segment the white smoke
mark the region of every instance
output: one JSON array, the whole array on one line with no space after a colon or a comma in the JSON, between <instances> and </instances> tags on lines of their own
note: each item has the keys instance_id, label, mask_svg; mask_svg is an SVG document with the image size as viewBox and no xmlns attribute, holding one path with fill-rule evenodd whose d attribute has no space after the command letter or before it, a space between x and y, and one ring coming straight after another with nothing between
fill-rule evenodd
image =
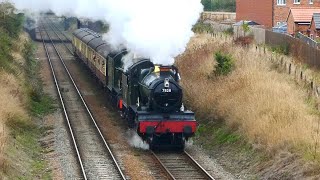
<instances>
[{"instance_id":1,"label":"white smoke","mask_svg":"<svg viewBox=\"0 0 320 180\"><path fill-rule=\"evenodd\" d=\"M189 138L188 141L185 142L185 146L188 147L192 147L194 143L193 139L191 138Z\"/></svg>"},{"instance_id":2,"label":"white smoke","mask_svg":"<svg viewBox=\"0 0 320 180\"><path fill-rule=\"evenodd\" d=\"M123 57L122 56L123 68L126 71L128 71L126 70L134 64L141 60L140 58L144 58L143 57L133 53L134 52L130 52L127 54Z\"/></svg>"},{"instance_id":3,"label":"white smoke","mask_svg":"<svg viewBox=\"0 0 320 180\"><path fill-rule=\"evenodd\" d=\"M140 136L133 130L128 130L127 133L128 140L129 144L133 147L142 149L147 150L149 149L149 144L148 144L142 140Z\"/></svg>"},{"instance_id":4,"label":"white smoke","mask_svg":"<svg viewBox=\"0 0 320 180\"><path fill-rule=\"evenodd\" d=\"M153 62L157 64L171 65L174 61L174 57L184 52L188 42L193 35L191 28L197 21L203 9L200 0L89 0L73 0L75 1L61 0L48 1L40 0L12 0L18 9L30 9L36 11L52 10L58 15L69 15L88 18L95 20L104 20L110 24L110 32L105 37L115 48L120 45L124 45L131 51L146 57L150 57Z\"/></svg>"}]
</instances>

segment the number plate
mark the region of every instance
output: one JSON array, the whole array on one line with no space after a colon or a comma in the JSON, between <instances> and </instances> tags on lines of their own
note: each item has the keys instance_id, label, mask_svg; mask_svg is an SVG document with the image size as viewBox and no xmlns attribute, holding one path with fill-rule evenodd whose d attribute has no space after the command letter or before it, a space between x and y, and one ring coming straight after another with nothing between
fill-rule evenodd
<instances>
[{"instance_id":1,"label":"number plate","mask_svg":"<svg viewBox=\"0 0 320 180\"><path fill-rule=\"evenodd\" d=\"M165 93L171 93L173 91L170 89L162 89L162 92Z\"/></svg>"}]
</instances>

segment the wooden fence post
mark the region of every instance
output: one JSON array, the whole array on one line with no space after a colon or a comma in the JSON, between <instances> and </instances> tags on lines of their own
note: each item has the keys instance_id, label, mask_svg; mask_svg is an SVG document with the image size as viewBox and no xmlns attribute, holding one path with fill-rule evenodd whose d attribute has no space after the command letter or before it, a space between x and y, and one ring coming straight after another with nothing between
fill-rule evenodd
<instances>
[{"instance_id":1,"label":"wooden fence post","mask_svg":"<svg viewBox=\"0 0 320 180\"><path fill-rule=\"evenodd\" d=\"M291 68L292 64L290 62L289 67L289 76L291 73Z\"/></svg>"}]
</instances>

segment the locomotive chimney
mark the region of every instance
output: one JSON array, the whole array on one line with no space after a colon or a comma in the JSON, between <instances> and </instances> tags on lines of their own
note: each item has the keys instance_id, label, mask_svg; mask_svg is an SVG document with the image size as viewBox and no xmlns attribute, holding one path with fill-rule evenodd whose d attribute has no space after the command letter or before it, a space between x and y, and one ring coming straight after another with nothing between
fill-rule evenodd
<instances>
[{"instance_id":1,"label":"locomotive chimney","mask_svg":"<svg viewBox=\"0 0 320 180\"><path fill-rule=\"evenodd\" d=\"M80 29L81 27L81 22L77 17L77 29Z\"/></svg>"},{"instance_id":2,"label":"locomotive chimney","mask_svg":"<svg viewBox=\"0 0 320 180\"><path fill-rule=\"evenodd\" d=\"M171 66L161 66L159 67L160 71L160 75L161 77L166 76L170 76Z\"/></svg>"}]
</instances>

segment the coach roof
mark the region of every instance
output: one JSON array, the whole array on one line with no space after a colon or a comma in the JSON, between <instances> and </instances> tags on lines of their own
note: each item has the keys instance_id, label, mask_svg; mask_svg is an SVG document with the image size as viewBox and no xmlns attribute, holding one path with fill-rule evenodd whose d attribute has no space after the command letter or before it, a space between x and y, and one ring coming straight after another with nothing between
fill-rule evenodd
<instances>
[{"instance_id":1,"label":"coach roof","mask_svg":"<svg viewBox=\"0 0 320 180\"><path fill-rule=\"evenodd\" d=\"M96 51L97 51L97 49L98 47L103 45L107 43L101 39L103 38L95 38L91 40L88 44L90 47Z\"/></svg>"}]
</instances>

